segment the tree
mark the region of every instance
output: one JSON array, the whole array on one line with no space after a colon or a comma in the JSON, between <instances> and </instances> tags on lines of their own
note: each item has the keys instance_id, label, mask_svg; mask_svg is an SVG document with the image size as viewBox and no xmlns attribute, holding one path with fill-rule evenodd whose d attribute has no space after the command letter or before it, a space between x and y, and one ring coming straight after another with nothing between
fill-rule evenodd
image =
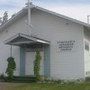
<instances>
[{"instance_id":1,"label":"tree","mask_svg":"<svg viewBox=\"0 0 90 90\"><path fill-rule=\"evenodd\" d=\"M8 21L8 15L7 11L5 11L2 18L2 24L3 24Z\"/></svg>"},{"instance_id":2,"label":"tree","mask_svg":"<svg viewBox=\"0 0 90 90\"><path fill-rule=\"evenodd\" d=\"M34 65L34 75L35 75L37 80L40 80L40 64L41 58L40 51L38 50L36 50L36 53Z\"/></svg>"},{"instance_id":3,"label":"tree","mask_svg":"<svg viewBox=\"0 0 90 90\"><path fill-rule=\"evenodd\" d=\"M0 26L2 23L2 18L0 16Z\"/></svg>"},{"instance_id":4,"label":"tree","mask_svg":"<svg viewBox=\"0 0 90 90\"><path fill-rule=\"evenodd\" d=\"M16 68L16 64L13 57L9 57L7 60L8 64L6 71L6 73L10 79L12 79L14 74L14 72Z\"/></svg>"}]
</instances>

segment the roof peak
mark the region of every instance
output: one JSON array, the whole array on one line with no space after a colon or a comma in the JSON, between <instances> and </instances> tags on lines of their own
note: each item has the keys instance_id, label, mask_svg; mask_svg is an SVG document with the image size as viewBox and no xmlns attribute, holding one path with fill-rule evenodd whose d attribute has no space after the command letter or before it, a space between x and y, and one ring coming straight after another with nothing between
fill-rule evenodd
<instances>
[{"instance_id":1,"label":"roof peak","mask_svg":"<svg viewBox=\"0 0 90 90\"><path fill-rule=\"evenodd\" d=\"M67 16L54 12L41 7L35 5L31 3L31 8L30 6L31 9L35 8L39 10L43 11L50 14L60 17L73 22L87 27L90 28L90 24L77 20ZM22 17L19 15L25 14L26 14L26 13L28 9L28 7L26 5L23 9L22 7L22 10L21 10L15 14L15 16L11 18L4 24L0 26L0 31L1 31L6 27L16 20L18 17Z\"/></svg>"}]
</instances>

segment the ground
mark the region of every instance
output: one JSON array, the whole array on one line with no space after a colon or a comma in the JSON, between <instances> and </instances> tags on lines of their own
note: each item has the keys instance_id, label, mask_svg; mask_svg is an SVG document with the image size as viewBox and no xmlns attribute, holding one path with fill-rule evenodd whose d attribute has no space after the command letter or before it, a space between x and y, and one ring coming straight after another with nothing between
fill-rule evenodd
<instances>
[{"instance_id":1,"label":"ground","mask_svg":"<svg viewBox=\"0 0 90 90\"><path fill-rule=\"evenodd\" d=\"M59 84L43 84L37 83L39 84L35 83L26 83L28 84L24 83L20 84L22 83L0 83L0 90L90 90L90 83L87 83L75 84L70 83L72 84L61 84L63 85Z\"/></svg>"}]
</instances>

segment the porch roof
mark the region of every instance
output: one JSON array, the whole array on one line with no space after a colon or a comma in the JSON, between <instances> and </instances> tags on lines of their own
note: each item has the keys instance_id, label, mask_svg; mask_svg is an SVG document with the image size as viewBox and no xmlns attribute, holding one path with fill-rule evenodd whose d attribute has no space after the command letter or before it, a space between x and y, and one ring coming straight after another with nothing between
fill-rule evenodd
<instances>
[{"instance_id":1,"label":"porch roof","mask_svg":"<svg viewBox=\"0 0 90 90\"><path fill-rule=\"evenodd\" d=\"M28 35L20 33L18 33L18 34L13 36L10 38L6 40L5 39L5 44L19 46L24 45L28 45L31 44L29 45L38 44L45 44L49 45L50 43L50 42L39 38Z\"/></svg>"}]
</instances>

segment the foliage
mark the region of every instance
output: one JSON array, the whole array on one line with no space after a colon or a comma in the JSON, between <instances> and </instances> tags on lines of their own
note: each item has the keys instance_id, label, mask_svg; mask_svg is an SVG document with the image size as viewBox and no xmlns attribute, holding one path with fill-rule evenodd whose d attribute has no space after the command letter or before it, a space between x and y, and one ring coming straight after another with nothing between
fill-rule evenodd
<instances>
[{"instance_id":1,"label":"foliage","mask_svg":"<svg viewBox=\"0 0 90 90\"><path fill-rule=\"evenodd\" d=\"M5 76L6 75L2 74L0 76L0 82L6 81L4 80Z\"/></svg>"},{"instance_id":2,"label":"foliage","mask_svg":"<svg viewBox=\"0 0 90 90\"><path fill-rule=\"evenodd\" d=\"M4 74L1 74L0 76L0 80L1 79L5 77Z\"/></svg>"},{"instance_id":3,"label":"foliage","mask_svg":"<svg viewBox=\"0 0 90 90\"><path fill-rule=\"evenodd\" d=\"M22 76L13 76L13 78L9 78L5 76L0 76L0 82L6 82L19 83L35 83L36 81L36 77L35 77L31 76L33 77L26 76L20 77Z\"/></svg>"},{"instance_id":4,"label":"foliage","mask_svg":"<svg viewBox=\"0 0 90 90\"><path fill-rule=\"evenodd\" d=\"M6 71L6 75L7 74L9 78L13 78L14 72L16 68L16 64L13 57L9 57L7 60L8 64Z\"/></svg>"},{"instance_id":5,"label":"foliage","mask_svg":"<svg viewBox=\"0 0 90 90\"><path fill-rule=\"evenodd\" d=\"M90 76L88 77L86 77L85 80L86 82L90 82Z\"/></svg>"},{"instance_id":6,"label":"foliage","mask_svg":"<svg viewBox=\"0 0 90 90\"><path fill-rule=\"evenodd\" d=\"M37 81L40 80L40 65L41 57L40 52L37 48L36 53L34 65L34 74L36 77Z\"/></svg>"},{"instance_id":7,"label":"foliage","mask_svg":"<svg viewBox=\"0 0 90 90\"><path fill-rule=\"evenodd\" d=\"M7 84L9 83L4 84L0 84L3 85L0 87L5 86L3 87L4 89L2 90L90 90L90 83L84 82L85 83L73 84L75 85L71 84L65 84L61 85L63 84L50 83L46 84L48 83L43 84L45 83L41 84L43 83L28 83L30 84L26 83L27 84L23 83L22 84L20 83L11 83Z\"/></svg>"},{"instance_id":8,"label":"foliage","mask_svg":"<svg viewBox=\"0 0 90 90\"><path fill-rule=\"evenodd\" d=\"M8 20L8 14L6 10L3 15L3 17L0 17L0 25L1 25L7 22Z\"/></svg>"},{"instance_id":9,"label":"foliage","mask_svg":"<svg viewBox=\"0 0 90 90\"><path fill-rule=\"evenodd\" d=\"M12 82L23 83L31 83L36 82L36 77L32 76L14 76Z\"/></svg>"},{"instance_id":10,"label":"foliage","mask_svg":"<svg viewBox=\"0 0 90 90\"><path fill-rule=\"evenodd\" d=\"M5 11L3 17L2 25L3 24L6 22L7 22L8 18L8 14L7 11Z\"/></svg>"}]
</instances>

